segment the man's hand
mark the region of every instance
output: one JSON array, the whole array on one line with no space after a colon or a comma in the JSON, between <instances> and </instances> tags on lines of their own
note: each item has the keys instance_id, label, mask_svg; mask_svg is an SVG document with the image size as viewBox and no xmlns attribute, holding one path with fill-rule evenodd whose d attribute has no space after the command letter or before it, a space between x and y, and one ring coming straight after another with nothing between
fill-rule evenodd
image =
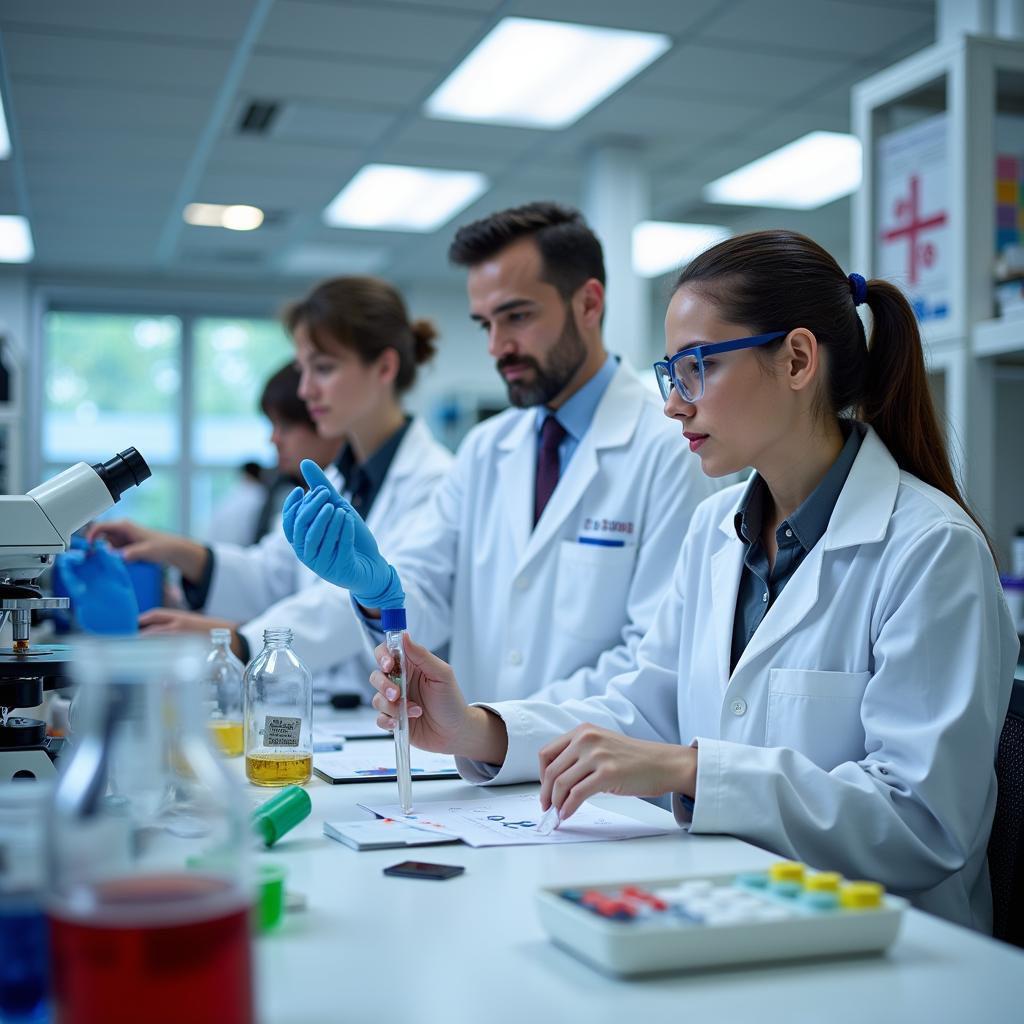
<instances>
[{"instance_id":1,"label":"man's hand","mask_svg":"<svg viewBox=\"0 0 1024 1024\"><path fill-rule=\"evenodd\" d=\"M503 720L482 708L468 706L449 665L403 634L409 720L411 744L421 749L454 754L489 763L502 764L507 750L507 735ZM379 711L378 723L383 729L394 730L399 710L399 689L389 675L394 669L394 654L382 643L375 651L379 667L369 678L377 692L371 704Z\"/></svg>"}]
</instances>

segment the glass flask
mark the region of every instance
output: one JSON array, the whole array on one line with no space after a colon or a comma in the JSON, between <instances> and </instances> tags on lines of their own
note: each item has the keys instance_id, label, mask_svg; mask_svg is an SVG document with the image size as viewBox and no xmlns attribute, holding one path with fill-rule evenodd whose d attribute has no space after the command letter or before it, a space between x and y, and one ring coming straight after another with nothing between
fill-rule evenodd
<instances>
[{"instance_id":1,"label":"glass flask","mask_svg":"<svg viewBox=\"0 0 1024 1024\"><path fill-rule=\"evenodd\" d=\"M144 1019L149 1024L177 1024L191 1020L216 1020L221 1024L251 1024L254 1018L248 863L249 827L246 802L209 740L198 691L206 651L197 637L139 637L85 640L75 645L75 750L56 786L47 824L48 914L50 920L56 1021L88 1024Z\"/></svg>"},{"instance_id":2,"label":"glass flask","mask_svg":"<svg viewBox=\"0 0 1024 1024\"><path fill-rule=\"evenodd\" d=\"M207 656L205 667L203 698L209 710L208 728L218 748L225 756L232 757L240 756L244 750L243 727L243 684L244 666L231 650L231 630L223 628L210 629L211 648Z\"/></svg>"},{"instance_id":3,"label":"glass flask","mask_svg":"<svg viewBox=\"0 0 1024 1024\"><path fill-rule=\"evenodd\" d=\"M48 926L43 907L45 877L43 851L43 826L53 784L50 780L21 780L0 785L0 1021L22 1024L49 1019L48 1000L50 969Z\"/></svg>"},{"instance_id":4,"label":"glass flask","mask_svg":"<svg viewBox=\"0 0 1024 1024\"><path fill-rule=\"evenodd\" d=\"M286 628L269 628L264 631L264 647L245 669L245 766L247 779L256 785L269 786L302 785L309 781L312 773L312 682L310 673L291 649L292 631Z\"/></svg>"}]
</instances>

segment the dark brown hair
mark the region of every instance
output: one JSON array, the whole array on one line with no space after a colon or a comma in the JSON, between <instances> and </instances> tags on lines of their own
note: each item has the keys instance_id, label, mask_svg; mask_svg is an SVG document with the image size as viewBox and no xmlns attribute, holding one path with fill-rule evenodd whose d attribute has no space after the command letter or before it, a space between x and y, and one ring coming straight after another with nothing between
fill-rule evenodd
<instances>
[{"instance_id":1,"label":"dark brown hair","mask_svg":"<svg viewBox=\"0 0 1024 1024\"><path fill-rule=\"evenodd\" d=\"M541 278L556 288L563 299L568 299L588 280L593 278L605 285L605 271L601 244L578 210L550 202L534 202L525 205L500 211L464 226L458 230L449 248L449 260L458 266L473 267L491 258L514 242L524 238L532 238L540 251L543 265Z\"/></svg>"},{"instance_id":2,"label":"dark brown hair","mask_svg":"<svg viewBox=\"0 0 1024 1024\"><path fill-rule=\"evenodd\" d=\"M306 404L298 395L300 375L293 361L289 361L272 375L266 382L260 400L260 408L267 417L273 421L280 421L293 426L303 426L312 432L316 432L316 425L309 415Z\"/></svg>"},{"instance_id":3,"label":"dark brown hair","mask_svg":"<svg viewBox=\"0 0 1024 1024\"><path fill-rule=\"evenodd\" d=\"M850 280L831 255L811 239L793 231L773 230L745 234L723 241L697 256L679 275L673 291L686 286L712 302L726 321L747 326L753 335L802 327L812 332L827 353L825 364L828 376L822 402L826 412L838 417L850 414L872 426L901 468L951 497L985 531L958 488L929 389L920 332L912 309L899 288L882 279L867 281L865 301L871 311L872 327L869 340L857 312ZM756 351L766 360L782 345L781 341Z\"/></svg>"},{"instance_id":4,"label":"dark brown hair","mask_svg":"<svg viewBox=\"0 0 1024 1024\"><path fill-rule=\"evenodd\" d=\"M395 383L395 392L402 394L414 386L418 366L430 360L436 352L437 330L430 321L422 319L410 321L404 301L396 289L383 280L364 276L346 276L326 280L315 286L305 298L286 307L281 319L291 335L299 325L304 326L313 345L320 351L329 354L337 344L350 349L366 364L372 363L388 348L394 349L399 357L399 368Z\"/></svg>"}]
</instances>

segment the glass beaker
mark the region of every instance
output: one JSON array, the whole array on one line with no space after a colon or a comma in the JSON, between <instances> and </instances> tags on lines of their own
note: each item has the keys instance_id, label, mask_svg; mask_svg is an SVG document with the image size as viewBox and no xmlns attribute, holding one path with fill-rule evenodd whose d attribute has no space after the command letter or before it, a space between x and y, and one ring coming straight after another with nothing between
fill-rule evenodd
<instances>
[{"instance_id":1,"label":"glass beaker","mask_svg":"<svg viewBox=\"0 0 1024 1024\"><path fill-rule=\"evenodd\" d=\"M303 785L310 780L312 772L312 680L309 672L291 649L292 631L286 628L269 628L264 631L264 647L245 669L245 774L251 783L263 786Z\"/></svg>"},{"instance_id":2,"label":"glass beaker","mask_svg":"<svg viewBox=\"0 0 1024 1024\"><path fill-rule=\"evenodd\" d=\"M43 851L43 825L53 785L50 781L23 780L0 784L0 1020L14 1022L47 1021L50 966L48 927L43 907L45 877Z\"/></svg>"},{"instance_id":3,"label":"glass beaker","mask_svg":"<svg viewBox=\"0 0 1024 1024\"><path fill-rule=\"evenodd\" d=\"M57 1021L92 1024L132 1019L154 1024L179 1024L184 1020L216 1020L222 1024L251 1024L254 1016L249 916L250 888L247 866L249 827L244 797L232 782L208 738L198 692L205 649L198 637L140 637L85 640L75 645L75 676L80 687L75 702L76 749L55 789L47 830L48 894Z\"/></svg>"},{"instance_id":4,"label":"glass beaker","mask_svg":"<svg viewBox=\"0 0 1024 1024\"><path fill-rule=\"evenodd\" d=\"M228 757L241 756L244 748L243 723L243 684L244 666L231 650L231 630L223 628L210 629L211 648L207 656L205 667L203 698L209 708L208 728L221 752Z\"/></svg>"}]
</instances>

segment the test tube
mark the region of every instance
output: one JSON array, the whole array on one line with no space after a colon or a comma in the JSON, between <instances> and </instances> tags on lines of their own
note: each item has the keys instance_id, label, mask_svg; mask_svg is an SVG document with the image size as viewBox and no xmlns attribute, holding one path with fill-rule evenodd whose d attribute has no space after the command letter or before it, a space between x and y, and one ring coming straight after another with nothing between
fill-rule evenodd
<instances>
[{"instance_id":1,"label":"test tube","mask_svg":"<svg viewBox=\"0 0 1024 1024\"><path fill-rule=\"evenodd\" d=\"M399 803L404 814L412 814L411 769L408 706L408 695L402 635L406 628L406 614L404 608L382 610L382 624L385 634L385 642L394 662L389 677L399 692L399 710L394 734L396 755L396 772L399 794Z\"/></svg>"}]
</instances>

